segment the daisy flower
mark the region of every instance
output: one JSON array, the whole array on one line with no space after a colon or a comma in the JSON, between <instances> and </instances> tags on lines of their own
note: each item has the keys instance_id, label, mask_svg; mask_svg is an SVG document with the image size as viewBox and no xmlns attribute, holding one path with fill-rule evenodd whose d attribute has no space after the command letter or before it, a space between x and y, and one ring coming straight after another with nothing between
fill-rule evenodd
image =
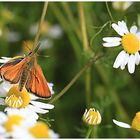
<instances>
[{"instance_id":1,"label":"daisy flower","mask_svg":"<svg viewBox=\"0 0 140 140\"><path fill-rule=\"evenodd\" d=\"M112 26L112 28L122 37L105 37L104 36L103 41L105 41L105 43L103 43L103 46L106 47L115 47L121 45L123 50L119 53L114 63L113 67L115 68L119 68L119 67L123 70L127 64L129 73L134 73L135 69L135 65L138 65L140 62L140 54L139 56L140 43L139 38L140 40L140 32L138 32L137 26L132 26L129 31L125 22L123 21L118 21L118 24L113 23Z\"/></svg>"},{"instance_id":2,"label":"daisy flower","mask_svg":"<svg viewBox=\"0 0 140 140\"><path fill-rule=\"evenodd\" d=\"M10 110L12 111L17 108L18 109L23 110L27 110L32 111L32 112L36 117L37 113L45 114L45 113L49 112L49 109L53 109L54 107L54 105L49 104L38 101L35 101L40 98L35 96L34 95L29 93L25 88L20 92L18 89L18 85L13 85L10 89L5 95L5 97L1 97L0 100L0 105L6 105L5 111L10 111Z\"/></svg>"},{"instance_id":3,"label":"daisy flower","mask_svg":"<svg viewBox=\"0 0 140 140\"><path fill-rule=\"evenodd\" d=\"M38 121L38 122L34 124L33 123L31 124L30 122L30 125L28 124L25 125L25 122L24 125L19 126L15 126L13 131L12 136L14 138L57 138L60 136L53 131L54 130L49 129L49 128L44 122Z\"/></svg>"},{"instance_id":4,"label":"daisy flower","mask_svg":"<svg viewBox=\"0 0 140 140\"><path fill-rule=\"evenodd\" d=\"M36 123L36 119L30 112L26 111L22 111L17 109L18 110L15 110L11 112L9 112L6 114L2 112L0 112L0 138L8 138L12 136L12 132L13 132L15 126L18 126L26 124L31 125L35 124Z\"/></svg>"},{"instance_id":5,"label":"daisy flower","mask_svg":"<svg viewBox=\"0 0 140 140\"><path fill-rule=\"evenodd\" d=\"M24 88L21 92L18 90L18 86L17 84L15 85L9 84L9 82L5 82L4 80L4 82L0 84L0 90L1 94L0 97L0 105L5 105L7 106L5 110L5 111L14 110L12 109L16 108L24 110L27 109L33 111L31 112L36 113L35 115L35 117L37 113L41 113L44 114L50 111L47 109L53 109L54 107L54 106L50 104L44 103L37 101L36 100L40 98L35 96L36 95L31 94ZM0 63L5 63L12 59L13 59L16 57L13 58L3 57L0 59ZM53 83L48 83L49 89L50 87L51 94L54 94L53 87ZM17 56L16 58L17 58L22 56Z\"/></svg>"},{"instance_id":6,"label":"daisy flower","mask_svg":"<svg viewBox=\"0 0 140 140\"><path fill-rule=\"evenodd\" d=\"M138 111L132 121L131 125L123 122L118 121L114 119L113 120L114 123L118 126L124 128L130 128L134 129L138 131L140 131L140 110L139 113Z\"/></svg>"}]
</instances>

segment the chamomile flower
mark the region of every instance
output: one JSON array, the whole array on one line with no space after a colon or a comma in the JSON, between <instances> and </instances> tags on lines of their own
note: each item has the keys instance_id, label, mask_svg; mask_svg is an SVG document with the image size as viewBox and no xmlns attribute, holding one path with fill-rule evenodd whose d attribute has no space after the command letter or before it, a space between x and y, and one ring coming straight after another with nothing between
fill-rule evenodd
<instances>
[{"instance_id":1,"label":"chamomile flower","mask_svg":"<svg viewBox=\"0 0 140 140\"><path fill-rule=\"evenodd\" d=\"M5 111L11 111L9 110L13 111L14 109L27 110L32 111L32 112L36 117L37 113L45 114L45 113L49 112L49 109L53 109L54 107L53 105L37 101L36 100L40 98L33 95L28 92L27 91L25 88L20 92L18 89L18 85L13 85L8 92L8 93L5 94L5 97L1 97L0 100L1 101L0 104L2 105L6 105Z\"/></svg>"},{"instance_id":2,"label":"chamomile flower","mask_svg":"<svg viewBox=\"0 0 140 140\"><path fill-rule=\"evenodd\" d=\"M134 73L135 69L135 65L138 65L140 62L140 57L139 53L140 45L140 32L138 32L137 26L132 26L129 31L125 22L123 21L118 21L118 24L114 23L112 24L112 28L122 37L105 37L104 36L103 41L105 41L105 43L103 43L104 48L105 47L115 47L121 45L123 50L119 53L115 61L113 67L115 68L119 68L119 66L122 70L126 68L125 67L127 64L129 73Z\"/></svg>"},{"instance_id":3,"label":"chamomile flower","mask_svg":"<svg viewBox=\"0 0 140 140\"><path fill-rule=\"evenodd\" d=\"M39 121L38 122L34 124L29 124L31 125L27 124L26 126L24 122L24 125L20 126L18 126L14 127L14 130L12 136L14 138L57 138L60 136L57 134L47 126L48 125L43 122Z\"/></svg>"},{"instance_id":4,"label":"chamomile flower","mask_svg":"<svg viewBox=\"0 0 140 140\"><path fill-rule=\"evenodd\" d=\"M134 129L138 131L140 131L140 110L139 113L138 111L132 121L131 125L123 122L118 121L113 119L113 121L117 126L125 128L130 128Z\"/></svg>"},{"instance_id":5,"label":"chamomile flower","mask_svg":"<svg viewBox=\"0 0 140 140\"><path fill-rule=\"evenodd\" d=\"M30 125L34 125L32 124L36 123L36 118L29 112L28 111L14 110L15 111L9 112L6 114L2 112L0 112L0 137L3 138L7 138L11 137L15 126L18 126L26 124Z\"/></svg>"}]
</instances>

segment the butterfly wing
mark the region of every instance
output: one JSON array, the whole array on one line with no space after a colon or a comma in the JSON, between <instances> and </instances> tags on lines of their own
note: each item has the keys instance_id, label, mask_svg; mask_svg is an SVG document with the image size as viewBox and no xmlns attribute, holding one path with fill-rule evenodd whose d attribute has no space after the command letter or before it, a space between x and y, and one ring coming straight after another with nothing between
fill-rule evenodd
<instances>
[{"instance_id":1,"label":"butterfly wing","mask_svg":"<svg viewBox=\"0 0 140 140\"><path fill-rule=\"evenodd\" d=\"M9 61L1 66L0 69L0 75L6 80L12 83L13 84L19 83L18 82L19 80L23 70L23 68L26 63L26 58L16 58L18 59L14 59L10 61Z\"/></svg>"},{"instance_id":2,"label":"butterfly wing","mask_svg":"<svg viewBox=\"0 0 140 140\"><path fill-rule=\"evenodd\" d=\"M10 68L17 64L25 58L17 58L15 59L10 60L2 65L1 64L0 71L0 76L2 77L3 74Z\"/></svg>"},{"instance_id":3,"label":"butterfly wing","mask_svg":"<svg viewBox=\"0 0 140 140\"><path fill-rule=\"evenodd\" d=\"M35 65L31 70L27 81L25 86L28 92L30 92L40 97L47 98L51 97L51 93L46 80L43 74L41 67L37 64L35 64Z\"/></svg>"}]
</instances>

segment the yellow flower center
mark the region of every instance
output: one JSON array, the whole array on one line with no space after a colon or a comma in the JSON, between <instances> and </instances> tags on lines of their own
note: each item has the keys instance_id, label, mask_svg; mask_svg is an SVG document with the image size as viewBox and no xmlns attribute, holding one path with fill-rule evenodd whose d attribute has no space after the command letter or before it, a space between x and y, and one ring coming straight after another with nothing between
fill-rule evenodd
<instances>
[{"instance_id":1,"label":"yellow flower center","mask_svg":"<svg viewBox=\"0 0 140 140\"><path fill-rule=\"evenodd\" d=\"M33 136L35 138L49 138L49 129L47 125L45 123L41 122L37 122L34 126L29 129L29 131Z\"/></svg>"},{"instance_id":2,"label":"yellow flower center","mask_svg":"<svg viewBox=\"0 0 140 140\"><path fill-rule=\"evenodd\" d=\"M122 37L122 45L125 51L131 54L133 54L137 52L140 48L140 45L138 37L134 34L133 33L129 33L125 35Z\"/></svg>"},{"instance_id":3,"label":"yellow flower center","mask_svg":"<svg viewBox=\"0 0 140 140\"><path fill-rule=\"evenodd\" d=\"M18 125L16 126L20 125L20 122L25 119L21 116L19 115L12 115L8 117L8 119L4 124L5 129L9 132L11 132L13 130L13 126L16 125Z\"/></svg>"},{"instance_id":4,"label":"yellow flower center","mask_svg":"<svg viewBox=\"0 0 140 140\"><path fill-rule=\"evenodd\" d=\"M27 106L29 104L30 100L30 96L26 89L24 87L23 89L20 93L20 90L19 92L18 85L14 85L9 91L7 94L7 96L5 100L5 102L9 107L16 108L23 108Z\"/></svg>"},{"instance_id":5,"label":"yellow flower center","mask_svg":"<svg viewBox=\"0 0 140 140\"><path fill-rule=\"evenodd\" d=\"M91 125L96 125L101 123L101 116L99 112L97 110L96 112L94 108L90 108L89 111L86 111L83 116L83 120L88 124Z\"/></svg>"},{"instance_id":6,"label":"yellow flower center","mask_svg":"<svg viewBox=\"0 0 140 140\"><path fill-rule=\"evenodd\" d=\"M140 131L140 112L136 113L136 114L132 122L132 128L138 130L136 131Z\"/></svg>"}]
</instances>

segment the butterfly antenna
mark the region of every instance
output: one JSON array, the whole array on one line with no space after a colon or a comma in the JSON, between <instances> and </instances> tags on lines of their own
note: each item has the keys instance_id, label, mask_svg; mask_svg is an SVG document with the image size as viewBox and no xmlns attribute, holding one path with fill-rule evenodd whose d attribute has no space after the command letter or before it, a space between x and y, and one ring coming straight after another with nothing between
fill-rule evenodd
<instances>
[{"instance_id":1,"label":"butterfly antenna","mask_svg":"<svg viewBox=\"0 0 140 140\"><path fill-rule=\"evenodd\" d=\"M37 56L48 58L49 58L51 57L46 55L45 57L45 55L41 55L37 53Z\"/></svg>"}]
</instances>

